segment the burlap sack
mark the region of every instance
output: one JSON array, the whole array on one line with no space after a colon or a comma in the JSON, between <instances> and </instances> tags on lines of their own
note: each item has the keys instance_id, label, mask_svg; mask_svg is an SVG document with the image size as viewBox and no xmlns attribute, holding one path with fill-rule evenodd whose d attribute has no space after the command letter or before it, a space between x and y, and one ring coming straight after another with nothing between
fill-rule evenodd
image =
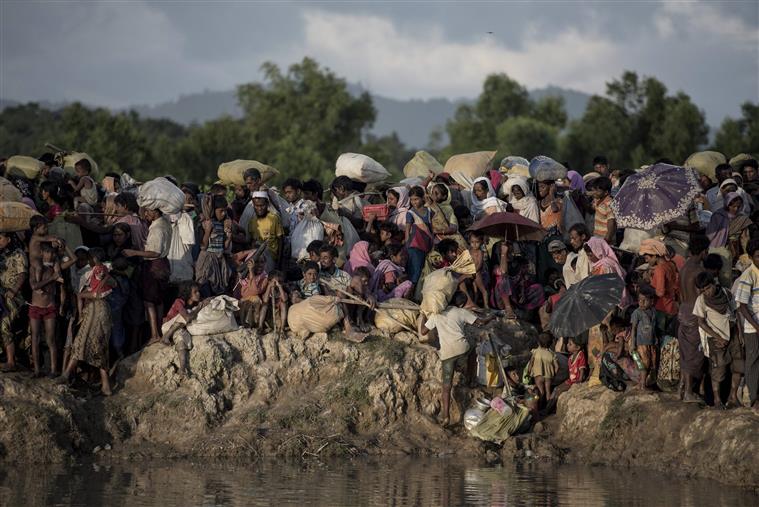
<instances>
[{"instance_id":1,"label":"burlap sack","mask_svg":"<svg viewBox=\"0 0 759 507\"><path fill-rule=\"evenodd\" d=\"M246 170L253 168L259 170L264 183L280 173L273 167L254 160L238 160L222 163L218 168L217 174L218 178L223 184L230 185L245 185L244 174Z\"/></svg>"}]
</instances>

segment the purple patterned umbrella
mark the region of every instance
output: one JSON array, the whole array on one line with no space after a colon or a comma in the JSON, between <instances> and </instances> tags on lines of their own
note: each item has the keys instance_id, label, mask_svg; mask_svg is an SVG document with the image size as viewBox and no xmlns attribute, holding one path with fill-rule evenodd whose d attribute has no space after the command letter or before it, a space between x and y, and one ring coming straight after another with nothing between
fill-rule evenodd
<instances>
[{"instance_id":1,"label":"purple patterned umbrella","mask_svg":"<svg viewBox=\"0 0 759 507\"><path fill-rule=\"evenodd\" d=\"M660 225L668 223L686 214L694 199L701 191L695 171L688 168L659 163L628 177L610 204L616 218L617 226L644 230L650 230Z\"/></svg>"}]
</instances>

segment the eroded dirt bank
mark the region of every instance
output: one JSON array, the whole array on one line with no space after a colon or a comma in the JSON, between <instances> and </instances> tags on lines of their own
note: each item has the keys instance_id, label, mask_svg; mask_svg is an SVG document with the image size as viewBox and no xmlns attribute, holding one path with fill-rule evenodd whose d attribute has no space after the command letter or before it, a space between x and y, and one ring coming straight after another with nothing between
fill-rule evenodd
<instances>
[{"instance_id":1,"label":"eroded dirt bank","mask_svg":"<svg viewBox=\"0 0 759 507\"><path fill-rule=\"evenodd\" d=\"M359 345L325 334L279 340L274 335L258 336L243 330L218 336L197 338L191 357L192 379L183 379L177 374L175 351L155 345L124 361L116 372L120 388L111 398L92 396L85 391L55 385L49 380L32 381L24 374L0 375L0 462L57 462L94 455L99 459L208 457L249 459L264 456L318 457L392 454L421 455L460 454L490 460L530 459L640 466L710 478L745 486L759 487L759 414L748 409L720 412L682 404L663 394L629 393L618 395L602 387L577 386L561 398L558 415L538 424L533 434L513 439L500 448L468 438L462 428L446 432L434 422L439 409L440 363L433 348L412 342L411 335L400 333L395 340L377 337ZM516 353L529 349L532 334L517 331L510 340ZM461 388L457 397L463 402L471 393Z\"/></svg>"}]
</instances>

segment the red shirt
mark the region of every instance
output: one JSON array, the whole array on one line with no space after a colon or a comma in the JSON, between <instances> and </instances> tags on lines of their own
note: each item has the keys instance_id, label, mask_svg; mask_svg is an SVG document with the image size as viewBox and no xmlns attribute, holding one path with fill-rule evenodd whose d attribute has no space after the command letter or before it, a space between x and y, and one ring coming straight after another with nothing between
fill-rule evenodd
<instances>
[{"instance_id":1,"label":"red shirt","mask_svg":"<svg viewBox=\"0 0 759 507\"><path fill-rule=\"evenodd\" d=\"M169 321L178 315L181 311L185 309L185 303L183 299L177 298L174 302L170 308L163 321L164 324Z\"/></svg>"},{"instance_id":2,"label":"red shirt","mask_svg":"<svg viewBox=\"0 0 759 507\"><path fill-rule=\"evenodd\" d=\"M569 377L567 384L572 385L581 382L582 378L581 371L583 368L587 369L587 361L584 352L580 349L575 356L570 356L568 363Z\"/></svg>"},{"instance_id":3,"label":"red shirt","mask_svg":"<svg viewBox=\"0 0 759 507\"><path fill-rule=\"evenodd\" d=\"M662 260L655 266L652 274L651 285L656 290L657 299L655 305L655 309L669 315L676 315L678 312L678 306L676 301L679 288L679 277L677 269L674 263L670 261Z\"/></svg>"}]
</instances>

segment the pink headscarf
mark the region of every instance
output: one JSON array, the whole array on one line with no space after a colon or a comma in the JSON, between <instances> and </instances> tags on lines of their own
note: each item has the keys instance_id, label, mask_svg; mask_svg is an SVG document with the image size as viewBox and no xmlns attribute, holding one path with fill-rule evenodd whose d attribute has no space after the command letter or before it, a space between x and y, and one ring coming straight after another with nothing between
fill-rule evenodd
<instances>
[{"instance_id":1,"label":"pink headscarf","mask_svg":"<svg viewBox=\"0 0 759 507\"><path fill-rule=\"evenodd\" d=\"M369 243L366 241L358 241L353 247L350 252L348 261L344 267L346 272L352 275L354 269L361 267L366 267L370 272L373 275L375 269L369 251Z\"/></svg>"},{"instance_id":2,"label":"pink headscarf","mask_svg":"<svg viewBox=\"0 0 759 507\"><path fill-rule=\"evenodd\" d=\"M639 250L639 255L645 255L645 254L658 256L665 257L667 253L666 245L662 241L654 239L646 239L641 242Z\"/></svg>"},{"instance_id":3,"label":"pink headscarf","mask_svg":"<svg viewBox=\"0 0 759 507\"><path fill-rule=\"evenodd\" d=\"M502 174L497 170L490 170L488 173L488 177L490 181L493 188L495 189L499 188L502 181Z\"/></svg>"},{"instance_id":4,"label":"pink headscarf","mask_svg":"<svg viewBox=\"0 0 759 507\"><path fill-rule=\"evenodd\" d=\"M594 236L588 240L587 244L593 254L598 260L591 266L594 270L598 268L604 268L606 271L616 273L624 282L626 273L621 266L613 250L604 239ZM630 304L630 298L626 288L623 291L622 298L619 307L624 308Z\"/></svg>"}]
</instances>

